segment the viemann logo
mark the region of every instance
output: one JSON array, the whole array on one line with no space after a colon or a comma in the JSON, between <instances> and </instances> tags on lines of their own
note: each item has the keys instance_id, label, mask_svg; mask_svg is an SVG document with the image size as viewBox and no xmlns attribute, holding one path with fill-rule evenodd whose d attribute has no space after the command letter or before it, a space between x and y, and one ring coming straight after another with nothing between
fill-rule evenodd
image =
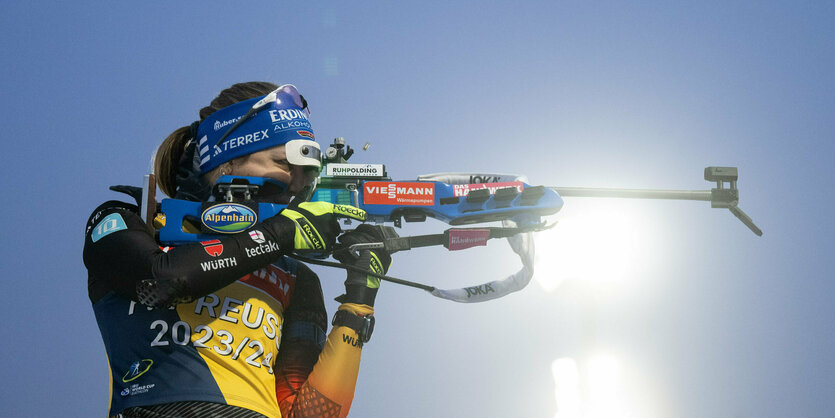
<instances>
[{"instance_id":1,"label":"viemann logo","mask_svg":"<svg viewBox=\"0 0 835 418\"><path fill-rule=\"evenodd\" d=\"M435 190L434 183L408 182L366 182L364 186L364 195L363 200L365 204L406 205L420 205L425 206L434 204L435 194Z\"/></svg>"},{"instance_id":2,"label":"viemann logo","mask_svg":"<svg viewBox=\"0 0 835 418\"><path fill-rule=\"evenodd\" d=\"M132 381L136 379L147 372L153 364L153 360L149 359L145 359L136 361L130 365L129 369L123 377L121 381L126 383Z\"/></svg>"},{"instance_id":3,"label":"viemann logo","mask_svg":"<svg viewBox=\"0 0 835 418\"><path fill-rule=\"evenodd\" d=\"M212 206L206 209L201 216L202 223L211 230L222 233L236 233L246 230L257 222L257 216L253 210L243 205L231 203L225 203Z\"/></svg>"},{"instance_id":4,"label":"viemann logo","mask_svg":"<svg viewBox=\"0 0 835 418\"><path fill-rule=\"evenodd\" d=\"M434 195L434 186L422 187L400 187L395 183L391 183L386 187L379 187L377 186L367 187L367 191L372 194L386 194L389 199L394 199L399 195L421 195L430 196Z\"/></svg>"}]
</instances>

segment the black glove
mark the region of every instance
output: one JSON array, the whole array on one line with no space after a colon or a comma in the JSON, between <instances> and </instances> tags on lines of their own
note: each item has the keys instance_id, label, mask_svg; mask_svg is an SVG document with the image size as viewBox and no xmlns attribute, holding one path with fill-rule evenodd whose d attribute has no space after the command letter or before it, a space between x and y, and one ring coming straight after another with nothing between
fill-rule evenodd
<instances>
[{"instance_id":1,"label":"black glove","mask_svg":"<svg viewBox=\"0 0 835 418\"><path fill-rule=\"evenodd\" d=\"M388 238L394 238L398 236L392 227L361 224L354 230L340 236L338 241L346 248L333 254L334 258L343 263L380 274L386 274L391 264L391 255L383 249L363 250L359 251L359 256L347 249L352 244L382 242ZM337 302L364 304L373 307L380 282L379 278L359 272L348 270L345 283L346 293L336 298Z\"/></svg>"},{"instance_id":2,"label":"black glove","mask_svg":"<svg viewBox=\"0 0 835 418\"><path fill-rule=\"evenodd\" d=\"M319 202L303 202L295 206L292 205L282 211L275 217L277 222L286 223L289 219L295 226L295 234L286 234L280 237L282 248L292 248L296 250L319 250L323 251L332 249L335 243L337 235L342 231L336 218L341 217L350 218L362 221L366 220L366 213L361 209L351 206Z\"/></svg>"}]
</instances>

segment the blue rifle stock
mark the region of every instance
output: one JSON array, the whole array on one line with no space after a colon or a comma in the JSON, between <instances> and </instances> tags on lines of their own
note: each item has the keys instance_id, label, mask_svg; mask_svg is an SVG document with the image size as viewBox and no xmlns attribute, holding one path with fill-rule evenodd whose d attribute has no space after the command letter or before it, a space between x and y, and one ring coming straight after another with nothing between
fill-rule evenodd
<instances>
[{"instance_id":1,"label":"blue rifle stock","mask_svg":"<svg viewBox=\"0 0 835 418\"><path fill-rule=\"evenodd\" d=\"M424 180L406 181L392 181L382 164L346 164L353 151L341 138L336 138L326 152L321 176L317 179L315 191L310 200L355 206L366 211L369 221L377 223L392 223L400 227L402 222L419 222L431 217L454 226L512 219L521 227L542 226L541 217L557 213L563 206L562 196L701 200L710 201L713 208L727 208L757 235L763 233L738 206L739 193L737 187L738 173L736 167L706 167L705 180L717 183L717 187L707 191L581 188L532 186L512 176L453 175L425 176ZM211 203L169 199L163 199L159 210L165 217L165 223L159 232L160 242L171 245L214 239L222 232L208 230L202 222L202 214L210 205L229 204L244 204L262 221L279 213L286 205L253 202L249 196L265 185L264 178L223 176L217 181L222 193L216 193L216 202ZM143 199L148 207L157 207L152 195L147 199ZM151 211L147 211L146 222L152 217ZM190 223L196 227L184 228L184 223ZM145 190L153 190L148 184L147 178ZM201 229L198 233L186 232Z\"/></svg>"},{"instance_id":2,"label":"blue rifle stock","mask_svg":"<svg viewBox=\"0 0 835 418\"><path fill-rule=\"evenodd\" d=\"M542 186L531 186L522 182L452 185L436 181L391 181L386 175L333 175L323 174L318 180L318 185L310 201L323 201L354 206L363 209L368 214L368 221L378 223L390 222L400 227L402 221L411 222L425 221L428 216L452 225L463 225L512 219L522 224L536 224L540 222L540 217L557 213L564 203L558 193ZM211 204L175 199L162 199L160 210L165 216L165 224L159 231L159 239L163 244L172 245L215 239L221 232L203 230L199 233L185 232L183 222L201 224L201 216L206 207L233 203L244 204L256 213L258 222L276 215L287 205L238 200L218 201ZM236 183L243 187L257 179L228 176L224 176L217 181L221 186ZM330 163L322 173L357 170L359 165Z\"/></svg>"}]
</instances>

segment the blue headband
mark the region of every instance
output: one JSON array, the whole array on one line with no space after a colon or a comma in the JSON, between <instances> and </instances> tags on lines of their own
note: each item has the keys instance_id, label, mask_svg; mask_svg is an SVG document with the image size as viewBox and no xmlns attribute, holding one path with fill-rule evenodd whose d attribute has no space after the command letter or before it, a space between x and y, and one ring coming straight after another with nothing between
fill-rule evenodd
<instances>
[{"instance_id":1,"label":"blue headband","mask_svg":"<svg viewBox=\"0 0 835 418\"><path fill-rule=\"evenodd\" d=\"M285 85L270 94L234 104L216 111L199 124L197 131L200 173L205 173L230 160L259 151L281 145L293 140L307 140L314 141L314 134L308 118L309 113L302 103L295 87L291 85ZM248 118L235 126L237 122L259 104ZM266 103L260 103L264 97L268 99ZM224 134L234 128L225 138Z\"/></svg>"}]
</instances>

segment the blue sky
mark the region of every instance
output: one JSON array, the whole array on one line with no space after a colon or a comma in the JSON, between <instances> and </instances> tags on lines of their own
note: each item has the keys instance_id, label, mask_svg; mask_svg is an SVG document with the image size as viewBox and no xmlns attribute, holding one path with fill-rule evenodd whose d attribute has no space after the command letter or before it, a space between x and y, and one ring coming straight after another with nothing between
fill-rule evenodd
<instances>
[{"instance_id":1,"label":"blue sky","mask_svg":"<svg viewBox=\"0 0 835 418\"><path fill-rule=\"evenodd\" d=\"M189 124L218 91L237 81L261 80L296 84L311 103L313 125L321 143L340 135L358 147L369 140L371 147L352 161L384 164L396 180L441 171L493 171L526 174L534 185L706 189L701 170L710 164L740 167L741 206L766 233L757 238L725 210L711 209L707 203L567 198L557 226L537 250L548 263L525 291L492 302L468 306L440 300L416 290L385 284L378 299L375 339L366 347L352 416L582 417L831 416L835 410L835 335L832 276L835 224L832 220L835 144L835 6L826 2L472 2L317 2L316 6L285 2L144 2L141 8L107 2L4 2L0 17L2 76L3 175L2 236L4 353L0 402L6 416L102 416L107 406L107 369L103 347L86 294L86 272L81 261L84 221L99 202L120 197L106 188L114 184L139 184L155 147L175 128ZM428 248L396 255L391 275L448 288L479 283L515 272L519 263L505 243L496 242L485 248L453 253ZM344 273L318 268L328 301L339 294ZM438 231L445 226L432 222L404 227L402 235ZM576 369L578 400L570 400L571 385L554 372Z\"/></svg>"}]
</instances>

